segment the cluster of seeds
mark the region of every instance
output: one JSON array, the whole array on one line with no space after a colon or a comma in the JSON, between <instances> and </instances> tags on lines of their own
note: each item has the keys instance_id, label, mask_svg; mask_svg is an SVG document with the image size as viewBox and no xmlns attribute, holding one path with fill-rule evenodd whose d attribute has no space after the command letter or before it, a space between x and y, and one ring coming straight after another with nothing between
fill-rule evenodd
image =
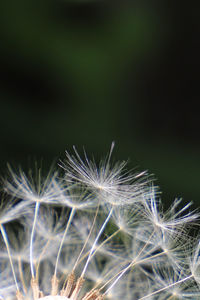
<instances>
[{"instance_id":1,"label":"cluster of seeds","mask_svg":"<svg viewBox=\"0 0 200 300\"><path fill-rule=\"evenodd\" d=\"M119 299L134 300L152 299L156 300L195 299L200 299L200 244L197 238L191 237L191 227L198 223L199 213L190 211L190 204L181 207L181 200L176 200L166 212L162 209L160 195L154 185L151 177L144 172L133 174L125 170L126 162L111 164L112 145L111 150L106 159L97 166L93 160L88 160L86 153L83 160L75 150L74 156L66 152L66 161L60 165L63 175L52 169L45 178L39 168L33 173L26 174L21 170L16 173L9 167L9 177L3 180L3 191L1 200L0 217L0 299L11 300L97 300L108 299L115 300Z\"/></svg>"}]
</instances>

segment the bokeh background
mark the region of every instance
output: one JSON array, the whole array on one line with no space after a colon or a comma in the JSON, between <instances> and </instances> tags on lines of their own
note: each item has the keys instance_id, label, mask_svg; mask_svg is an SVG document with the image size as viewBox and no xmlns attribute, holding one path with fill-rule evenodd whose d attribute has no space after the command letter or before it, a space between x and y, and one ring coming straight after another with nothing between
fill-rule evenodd
<instances>
[{"instance_id":1,"label":"bokeh background","mask_svg":"<svg viewBox=\"0 0 200 300\"><path fill-rule=\"evenodd\" d=\"M168 204L176 197L183 197L184 201L194 201L197 207L200 202L200 183L200 137L199 110L198 106L200 90L199 67L199 35L200 15L198 7L189 2L175 1L131 1L65 0L19 0L15 1L2 1L0 12L1 17L0 36L0 136L1 140L0 153L0 168L3 176L8 162L15 166L21 165L25 167L29 158L42 159L46 167L54 160L63 159L65 149L71 151L74 144L80 152L84 146L89 156L93 154L97 161L108 152L112 141L116 143L113 158L123 160L129 159L129 168L137 166L140 171L146 169L155 175L163 193L162 197Z\"/></svg>"}]
</instances>

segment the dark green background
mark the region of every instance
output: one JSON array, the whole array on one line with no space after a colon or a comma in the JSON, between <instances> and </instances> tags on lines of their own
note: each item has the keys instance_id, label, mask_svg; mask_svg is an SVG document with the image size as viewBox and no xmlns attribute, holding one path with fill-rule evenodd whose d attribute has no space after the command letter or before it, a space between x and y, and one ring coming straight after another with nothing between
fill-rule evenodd
<instances>
[{"instance_id":1,"label":"dark green background","mask_svg":"<svg viewBox=\"0 0 200 300\"><path fill-rule=\"evenodd\" d=\"M196 73L199 69L199 36L200 12L198 6L180 1L80 1L53 0L49 1L14 0L16 1L2 1L0 11L1 18L0 35L0 72L1 76L0 89L1 105L0 103L1 173L5 172L7 161L12 164L26 166L29 158L43 159L45 167L51 163L53 159L64 158L64 150L72 150L72 145L76 145L79 150L84 146L89 154L93 154L98 160L107 153L113 140L117 143L113 155L115 159L130 159L129 168L137 166L142 170L147 168L150 173L154 173L163 192L163 199L169 203L176 197L182 196L185 201L194 201L197 207L199 199L200 145L199 126L199 77Z\"/></svg>"}]
</instances>

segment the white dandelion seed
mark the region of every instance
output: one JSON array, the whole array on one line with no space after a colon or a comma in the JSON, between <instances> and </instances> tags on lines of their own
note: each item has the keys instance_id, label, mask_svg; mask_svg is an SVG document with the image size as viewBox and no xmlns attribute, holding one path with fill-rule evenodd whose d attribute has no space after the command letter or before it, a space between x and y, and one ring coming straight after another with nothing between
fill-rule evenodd
<instances>
[{"instance_id":1,"label":"white dandelion seed","mask_svg":"<svg viewBox=\"0 0 200 300\"><path fill-rule=\"evenodd\" d=\"M35 204L34 211L34 215L32 228L30 242L30 257L31 273L33 278L35 278L35 273L33 259L33 244L36 224L38 216L40 205L41 203L59 204L59 198L62 194L62 189L56 181L57 176L57 172L50 171L47 177L44 179L41 173L41 169L36 169L35 176L34 178L32 173L29 173L29 179L21 169L18 176L13 171L9 165L10 175L11 179L7 179L4 184L5 186L5 191L13 196L23 200L21 203L27 202L29 204Z\"/></svg>"},{"instance_id":2,"label":"white dandelion seed","mask_svg":"<svg viewBox=\"0 0 200 300\"><path fill-rule=\"evenodd\" d=\"M163 211L160 199L157 199L156 195L156 191L154 186L152 186L150 192L145 194L144 205L143 213L145 218L149 220L149 224L154 224L154 226L162 230L172 234L184 234L184 227L195 222L195 221L199 219L200 214L193 211L186 212L191 206L192 203L189 203L179 210L178 209L182 199L176 199L168 210L164 213Z\"/></svg>"},{"instance_id":3,"label":"white dandelion seed","mask_svg":"<svg viewBox=\"0 0 200 300\"><path fill-rule=\"evenodd\" d=\"M145 179L146 172L136 173L138 174L132 174L125 170L126 162L115 163L113 166L111 162L111 157L114 147L114 143L112 143L110 151L108 157L104 160L100 162L98 167L93 160L89 160L86 154L83 160L78 153L75 147L74 148L75 155L71 155L66 151L67 162L60 164L65 171L65 180L69 183L78 183L85 186L88 190L89 189L98 196L102 202L108 203L112 205L121 205L134 202L140 200L140 196L143 194L147 181L146 177Z\"/></svg>"}]
</instances>

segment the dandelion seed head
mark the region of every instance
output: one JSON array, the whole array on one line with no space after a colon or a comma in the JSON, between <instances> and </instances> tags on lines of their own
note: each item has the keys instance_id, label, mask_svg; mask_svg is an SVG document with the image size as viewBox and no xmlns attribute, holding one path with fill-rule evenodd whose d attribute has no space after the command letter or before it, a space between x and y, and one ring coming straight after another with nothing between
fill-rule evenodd
<instances>
[{"instance_id":1,"label":"dandelion seed head","mask_svg":"<svg viewBox=\"0 0 200 300\"><path fill-rule=\"evenodd\" d=\"M47 176L41 176L41 170L37 169L35 177L30 172L27 176L21 169L17 174L9 167L10 176L4 182L4 195L1 200L0 213L0 299L7 300L119 300L142 300L185 299L200 300L200 243L190 236L190 225L198 221L199 214L190 210L190 203L180 208L181 200L176 199L168 210L164 210L157 189L147 176L146 171L135 174L126 171L126 162L111 164L111 155L115 144L112 144L109 154L98 166L94 160L90 160L85 153L83 160L74 147L75 154L71 155L66 151L67 161L62 167L66 173L62 176L58 171L49 172Z\"/></svg>"}]
</instances>

